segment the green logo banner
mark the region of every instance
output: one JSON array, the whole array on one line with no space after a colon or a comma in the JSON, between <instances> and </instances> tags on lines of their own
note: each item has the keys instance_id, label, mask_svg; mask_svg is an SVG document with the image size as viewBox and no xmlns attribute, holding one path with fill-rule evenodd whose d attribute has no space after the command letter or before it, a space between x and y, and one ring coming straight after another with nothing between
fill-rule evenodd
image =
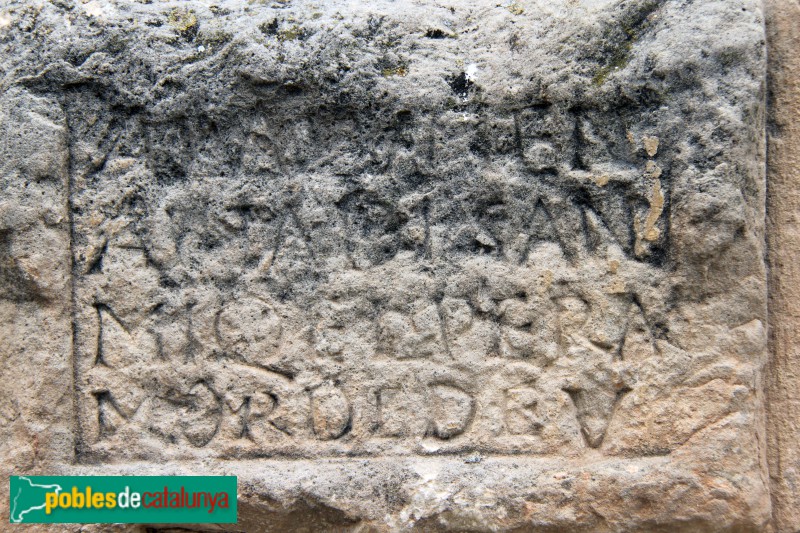
<instances>
[{"instance_id":1,"label":"green logo banner","mask_svg":"<svg viewBox=\"0 0 800 533\"><path fill-rule=\"evenodd\" d=\"M237 519L237 478L233 476L10 476L10 523L235 523Z\"/></svg>"}]
</instances>

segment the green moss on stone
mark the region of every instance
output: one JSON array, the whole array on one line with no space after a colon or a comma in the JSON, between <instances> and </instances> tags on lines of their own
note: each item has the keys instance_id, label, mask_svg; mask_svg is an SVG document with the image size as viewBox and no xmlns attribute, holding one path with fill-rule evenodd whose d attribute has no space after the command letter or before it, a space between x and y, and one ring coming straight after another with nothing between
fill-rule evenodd
<instances>
[{"instance_id":1,"label":"green moss on stone","mask_svg":"<svg viewBox=\"0 0 800 533\"><path fill-rule=\"evenodd\" d=\"M184 33L189 32L196 28L198 21L194 12L188 9L182 8L175 8L168 14L168 23L179 32Z\"/></svg>"}]
</instances>

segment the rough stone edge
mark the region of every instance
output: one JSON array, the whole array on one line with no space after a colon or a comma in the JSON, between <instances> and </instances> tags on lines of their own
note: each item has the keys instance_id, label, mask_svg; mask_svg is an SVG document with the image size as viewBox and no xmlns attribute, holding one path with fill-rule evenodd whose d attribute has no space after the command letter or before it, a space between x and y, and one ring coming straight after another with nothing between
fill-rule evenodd
<instances>
[{"instance_id":1,"label":"rough stone edge","mask_svg":"<svg viewBox=\"0 0 800 533\"><path fill-rule=\"evenodd\" d=\"M775 530L780 533L800 531L800 393L800 342L796 339L800 325L800 209L800 53L800 2L796 0L765 0L768 47L768 89L769 93L767 229L769 273L769 345L770 360L765 379L768 415L767 419L769 468Z\"/></svg>"},{"instance_id":2,"label":"rough stone edge","mask_svg":"<svg viewBox=\"0 0 800 533\"><path fill-rule=\"evenodd\" d=\"M49 279L50 289L47 297L30 301L0 300L0 383L16 385L0 390L0 531L9 530L9 475L46 475L64 465L75 463L75 400L73 376L73 337L71 251L69 208L69 154L65 144L63 151L65 165L54 177L54 188L40 200L53 206L51 216L53 220L48 265L53 269L44 276ZM27 227L18 232L16 238L35 239L42 237L35 227ZM27 531L58 531L59 526L33 525ZM36 369L32 376L18 376L18 368ZM66 133L67 123L60 121L55 124ZM8 91L5 87L0 90L0 98ZM27 530L24 526L14 526L17 531ZM28 208L37 206L21 205Z\"/></svg>"}]
</instances>

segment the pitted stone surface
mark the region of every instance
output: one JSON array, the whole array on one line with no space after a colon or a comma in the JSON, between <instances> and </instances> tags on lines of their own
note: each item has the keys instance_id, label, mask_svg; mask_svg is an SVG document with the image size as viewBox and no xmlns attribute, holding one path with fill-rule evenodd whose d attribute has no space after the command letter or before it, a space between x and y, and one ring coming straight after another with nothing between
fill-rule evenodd
<instances>
[{"instance_id":1,"label":"pitted stone surface","mask_svg":"<svg viewBox=\"0 0 800 533\"><path fill-rule=\"evenodd\" d=\"M18 359L19 370L67 372L72 382L59 384L71 441L48 465L72 472L108 473L213 472L239 474L247 519L314 514L329 527L478 530L527 527L599 530L759 529L771 515L766 478L761 369L765 359L764 175L765 49L762 10L758 1L378 3L292 2L173 2L3 3L2 34L0 281L8 314L26 310L72 328L71 337L42 364ZM0 408L6 433L25 442L41 404L18 389ZM8 320L5 352L28 331Z\"/></svg>"}]
</instances>

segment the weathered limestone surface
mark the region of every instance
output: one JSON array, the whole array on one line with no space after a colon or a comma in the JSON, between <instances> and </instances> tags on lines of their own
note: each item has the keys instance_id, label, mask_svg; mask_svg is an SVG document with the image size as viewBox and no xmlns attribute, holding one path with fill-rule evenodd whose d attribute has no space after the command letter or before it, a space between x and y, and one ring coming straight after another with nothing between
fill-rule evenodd
<instances>
[{"instance_id":1,"label":"weathered limestone surface","mask_svg":"<svg viewBox=\"0 0 800 533\"><path fill-rule=\"evenodd\" d=\"M766 356L765 184L766 50L762 5L755 0L498 2L120 2L3 2L0 11L0 239L1 473L226 473L240 476L242 529L339 528L346 530L758 531L771 517L762 374ZM7 484L0 505L6 520Z\"/></svg>"},{"instance_id":2,"label":"weathered limestone surface","mask_svg":"<svg viewBox=\"0 0 800 533\"><path fill-rule=\"evenodd\" d=\"M769 94L768 181L769 185L767 230L769 247L770 287L770 360L768 378L768 433L771 486L775 527L778 532L800 532L800 346L798 334L800 330L800 277L797 260L800 256L800 139L800 54L800 4L795 1L769 1L766 6L769 53Z\"/></svg>"}]
</instances>

